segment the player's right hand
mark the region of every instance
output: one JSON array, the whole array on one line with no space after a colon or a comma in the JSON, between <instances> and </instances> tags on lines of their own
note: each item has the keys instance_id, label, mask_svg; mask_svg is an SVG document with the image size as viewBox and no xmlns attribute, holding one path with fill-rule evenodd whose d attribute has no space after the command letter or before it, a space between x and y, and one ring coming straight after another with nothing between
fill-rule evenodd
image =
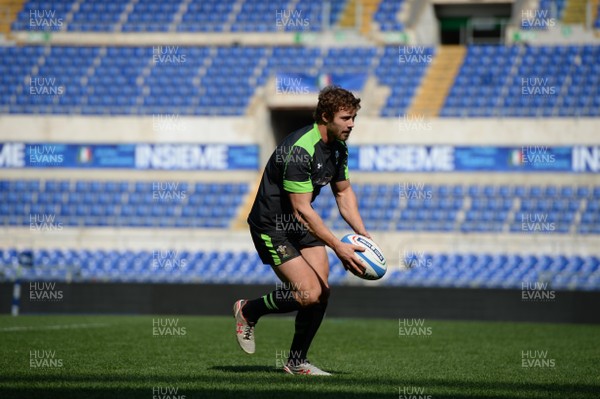
<instances>
[{"instance_id":1,"label":"player's right hand","mask_svg":"<svg viewBox=\"0 0 600 399\"><path fill-rule=\"evenodd\" d=\"M361 262L355 254L355 251L364 252L365 248L355 245L341 242L334 248L333 248L336 254L342 263L345 269L350 271L355 274L360 276L364 274L365 268Z\"/></svg>"}]
</instances>

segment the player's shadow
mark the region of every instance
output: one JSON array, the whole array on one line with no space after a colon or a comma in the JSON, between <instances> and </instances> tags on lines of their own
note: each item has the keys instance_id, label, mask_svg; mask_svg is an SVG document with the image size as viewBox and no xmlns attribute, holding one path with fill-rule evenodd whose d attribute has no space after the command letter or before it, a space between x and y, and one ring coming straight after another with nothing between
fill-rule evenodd
<instances>
[{"instance_id":1,"label":"player's shadow","mask_svg":"<svg viewBox=\"0 0 600 399\"><path fill-rule=\"evenodd\" d=\"M259 372L278 372L282 371L273 367L258 365L245 365L241 366L214 366L209 369L224 372L244 373Z\"/></svg>"},{"instance_id":2,"label":"player's shadow","mask_svg":"<svg viewBox=\"0 0 600 399\"><path fill-rule=\"evenodd\" d=\"M242 373L265 372L269 372L276 373L284 375L281 369L267 366L257 365L246 365L242 366L214 366L209 369L224 372ZM352 373L331 370L331 373L335 375L350 374Z\"/></svg>"}]
</instances>

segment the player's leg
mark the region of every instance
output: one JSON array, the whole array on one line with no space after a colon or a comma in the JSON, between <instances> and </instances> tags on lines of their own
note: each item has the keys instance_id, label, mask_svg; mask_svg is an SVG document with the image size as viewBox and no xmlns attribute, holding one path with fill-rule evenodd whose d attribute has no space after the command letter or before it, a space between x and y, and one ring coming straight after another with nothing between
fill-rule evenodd
<instances>
[{"instance_id":1,"label":"player's leg","mask_svg":"<svg viewBox=\"0 0 600 399\"><path fill-rule=\"evenodd\" d=\"M254 328L259 318L266 314L275 313L286 313L317 303L321 294L321 284L314 271L302 257L298 249L286 237L279 235L271 235L251 230L252 237L260 257L263 262L271 265L278 276L286 284L281 288L254 300L238 300L234 305L234 317L236 321L236 334L239 345L246 353L254 353L255 349L254 334Z\"/></svg>"},{"instance_id":2,"label":"player's leg","mask_svg":"<svg viewBox=\"0 0 600 399\"><path fill-rule=\"evenodd\" d=\"M276 290L259 298L251 300L238 300L234 305L234 316L236 320L236 334L239 345L245 352L251 354L255 352L254 328L260 317L267 314L292 312L315 304L321 295L321 284L312 268L300 255L273 268L276 273L285 284L285 288Z\"/></svg>"},{"instance_id":3,"label":"player's leg","mask_svg":"<svg viewBox=\"0 0 600 399\"><path fill-rule=\"evenodd\" d=\"M282 281L288 283L288 286L293 287L295 293L302 306L298 311L295 326L295 333L288 361L283 370L290 374L329 375L330 374L309 363L307 359L308 349L320 325L324 315L328 296L328 259L322 243L310 242L319 246L301 249L301 255L296 263L288 262L274 269ZM318 265L314 268L308 261Z\"/></svg>"},{"instance_id":4,"label":"player's leg","mask_svg":"<svg viewBox=\"0 0 600 399\"><path fill-rule=\"evenodd\" d=\"M312 306L318 302L322 294L321 287L321 283L316 273L302 256L298 256L272 268L283 283L283 287L279 288L274 291L259 298L247 301L242 311L248 321L255 323L264 315L274 313L285 313Z\"/></svg>"},{"instance_id":5,"label":"player's leg","mask_svg":"<svg viewBox=\"0 0 600 399\"><path fill-rule=\"evenodd\" d=\"M321 295L318 302L327 302L329 297L329 291L330 291L328 282L329 272L329 261L326 250L324 245L319 245L315 246L311 246L305 247L300 250L301 255L315 272L320 283L321 289Z\"/></svg>"},{"instance_id":6,"label":"player's leg","mask_svg":"<svg viewBox=\"0 0 600 399\"><path fill-rule=\"evenodd\" d=\"M296 317L295 324L295 332L290 351L290 356L288 360L288 364L297 365L307 362L308 351L313 340L322 322L327 306L329 294L328 276L329 272L329 264L327 254L324 246L320 246L306 247L301 249L302 258L306 260L317 277L320 285L320 295L319 299L314 305L300 309Z\"/></svg>"}]
</instances>

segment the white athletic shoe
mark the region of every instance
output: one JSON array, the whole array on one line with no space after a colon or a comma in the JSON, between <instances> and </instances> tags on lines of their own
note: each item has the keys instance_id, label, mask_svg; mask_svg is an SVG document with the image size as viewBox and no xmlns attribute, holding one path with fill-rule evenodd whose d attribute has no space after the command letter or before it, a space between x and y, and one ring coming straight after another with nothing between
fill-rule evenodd
<instances>
[{"instance_id":1,"label":"white athletic shoe","mask_svg":"<svg viewBox=\"0 0 600 399\"><path fill-rule=\"evenodd\" d=\"M249 354L255 353L254 325L247 322L242 313L242 308L247 301L245 300L239 300L234 303L233 310L234 317L236 321L236 331L237 341L239 345L243 351Z\"/></svg>"},{"instance_id":2,"label":"white athletic shoe","mask_svg":"<svg viewBox=\"0 0 600 399\"><path fill-rule=\"evenodd\" d=\"M310 375L329 376L333 375L324 371L313 365L308 361L306 361L298 365L293 365L292 363L288 362L283 368L284 371L289 374L304 375Z\"/></svg>"}]
</instances>

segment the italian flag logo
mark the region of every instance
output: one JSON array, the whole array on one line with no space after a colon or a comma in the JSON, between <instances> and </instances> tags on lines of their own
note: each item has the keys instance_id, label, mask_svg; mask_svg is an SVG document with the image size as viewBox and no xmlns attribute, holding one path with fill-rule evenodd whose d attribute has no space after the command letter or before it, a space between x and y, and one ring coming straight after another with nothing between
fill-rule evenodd
<instances>
[{"instance_id":1,"label":"italian flag logo","mask_svg":"<svg viewBox=\"0 0 600 399\"><path fill-rule=\"evenodd\" d=\"M509 161L511 166L521 166L523 163L523 154L521 150L516 149L511 152L510 160Z\"/></svg>"},{"instance_id":2,"label":"italian flag logo","mask_svg":"<svg viewBox=\"0 0 600 399\"><path fill-rule=\"evenodd\" d=\"M92 152L90 147L80 147L78 152L77 159L78 163L84 164L87 163L91 162L92 158Z\"/></svg>"},{"instance_id":3,"label":"italian flag logo","mask_svg":"<svg viewBox=\"0 0 600 399\"><path fill-rule=\"evenodd\" d=\"M323 89L323 88L332 84L332 79L330 74L320 74L318 77L317 82L319 89Z\"/></svg>"}]
</instances>

